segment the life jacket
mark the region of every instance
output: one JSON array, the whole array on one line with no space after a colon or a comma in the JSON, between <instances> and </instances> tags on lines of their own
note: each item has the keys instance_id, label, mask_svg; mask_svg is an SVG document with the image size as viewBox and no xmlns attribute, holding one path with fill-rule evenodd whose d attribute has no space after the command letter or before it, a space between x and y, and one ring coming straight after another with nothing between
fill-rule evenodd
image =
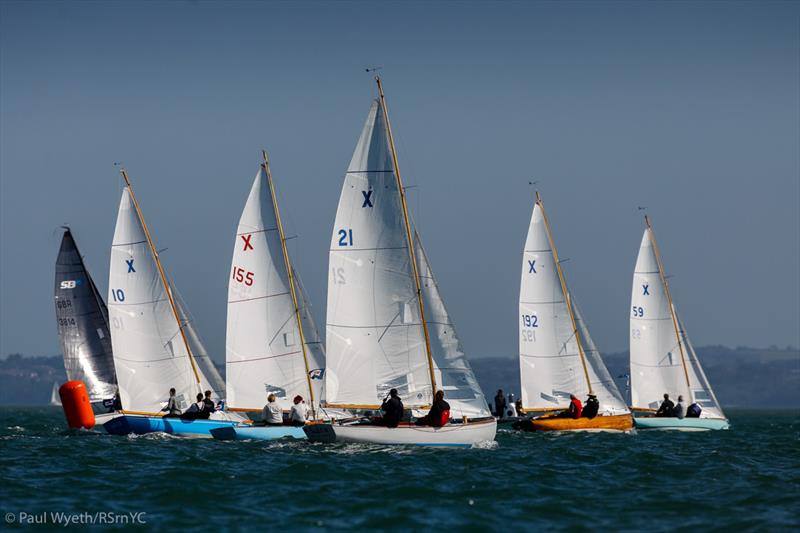
<instances>
[{"instance_id":1,"label":"life jacket","mask_svg":"<svg viewBox=\"0 0 800 533\"><path fill-rule=\"evenodd\" d=\"M449 422L450 416L450 410L445 410L441 413L441 417L438 426L440 427L445 425Z\"/></svg>"},{"instance_id":2,"label":"life jacket","mask_svg":"<svg viewBox=\"0 0 800 533\"><path fill-rule=\"evenodd\" d=\"M582 411L582 404L580 400L576 398L572 400L571 399L571 404L575 407L575 411L573 414L573 418L577 419L581 417Z\"/></svg>"}]
</instances>

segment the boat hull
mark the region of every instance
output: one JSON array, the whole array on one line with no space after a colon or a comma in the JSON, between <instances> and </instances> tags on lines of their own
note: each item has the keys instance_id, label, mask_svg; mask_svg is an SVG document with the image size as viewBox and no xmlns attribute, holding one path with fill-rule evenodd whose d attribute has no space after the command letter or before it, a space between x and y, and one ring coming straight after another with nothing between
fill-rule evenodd
<instances>
[{"instance_id":1,"label":"boat hull","mask_svg":"<svg viewBox=\"0 0 800 533\"><path fill-rule=\"evenodd\" d=\"M646 416L633 418L637 429L648 430L661 430L694 431L725 430L729 429L730 425L727 419L715 418L685 418L681 419L669 417L663 417Z\"/></svg>"},{"instance_id":2,"label":"boat hull","mask_svg":"<svg viewBox=\"0 0 800 533\"><path fill-rule=\"evenodd\" d=\"M274 440L284 438L300 439L304 440L307 438L302 426L298 427L288 426L261 426L239 425L235 425L212 429L211 434L215 439L224 440Z\"/></svg>"},{"instance_id":3,"label":"boat hull","mask_svg":"<svg viewBox=\"0 0 800 533\"><path fill-rule=\"evenodd\" d=\"M211 430L219 428L233 426L239 422L221 420L199 419L194 420L168 417L159 417L136 415L123 415L114 418L103 424L103 428L110 434L116 435L141 434L160 432L176 435L201 438L212 438Z\"/></svg>"},{"instance_id":4,"label":"boat hull","mask_svg":"<svg viewBox=\"0 0 800 533\"><path fill-rule=\"evenodd\" d=\"M303 428L309 440L317 442L329 442L371 443L378 444L455 447L469 447L479 442L494 440L497 427L496 419L478 421L467 424L451 424L438 428L426 426L402 425L396 428L391 428L366 424L348 424L335 423L309 424Z\"/></svg>"},{"instance_id":5,"label":"boat hull","mask_svg":"<svg viewBox=\"0 0 800 533\"><path fill-rule=\"evenodd\" d=\"M577 418L579 419L549 417L535 418L515 424L515 429L528 431L630 431L633 427L633 420L630 414L621 415L605 416L601 415L593 418Z\"/></svg>"}]
</instances>

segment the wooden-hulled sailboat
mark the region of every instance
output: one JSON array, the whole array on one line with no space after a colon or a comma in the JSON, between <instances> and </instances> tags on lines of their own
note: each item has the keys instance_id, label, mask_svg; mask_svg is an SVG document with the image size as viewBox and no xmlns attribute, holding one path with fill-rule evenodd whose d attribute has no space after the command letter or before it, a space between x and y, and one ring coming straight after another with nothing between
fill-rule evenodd
<instances>
[{"instance_id":1,"label":"wooden-hulled sailboat","mask_svg":"<svg viewBox=\"0 0 800 533\"><path fill-rule=\"evenodd\" d=\"M686 334L673 303L663 265L649 217L645 216L646 225L636 264L632 287L630 325L630 352L631 408L634 412L651 413L657 410L665 393L676 399L680 394L685 400L687 406L696 402L702 410L699 418L656 417L639 414L635 417L635 426L640 429L664 429L693 431L729 428L729 424L704 373L696 354Z\"/></svg>"},{"instance_id":2,"label":"wooden-hulled sailboat","mask_svg":"<svg viewBox=\"0 0 800 533\"><path fill-rule=\"evenodd\" d=\"M97 423L101 424L117 415L106 412L115 407L117 391L117 379L113 359L107 307L84 263L70 228L65 226L55 266L54 298L59 336L67 379L84 382L90 402L95 410ZM61 405L57 383L54 385L51 404Z\"/></svg>"},{"instance_id":3,"label":"wooden-hulled sailboat","mask_svg":"<svg viewBox=\"0 0 800 533\"><path fill-rule=\"evenodd\" d=\"M199 338L187 324L187 315L174 299L172 286L167 280L155 246L145 223L126 171L122 171L126 186L122 193L111 253L108 304L113 351L123 415L103 424L105 428L111 434L163 432L187 436L212 437L209 430L241 421L241 417L220 411L213 413L210 419L166 418L161 410L167 402L170 388L176 388L176 396L181 409L186 409L200 392L219 389L221 380L209 360L201 368L191 346L200 344ZM216 401L220 397L215 393L211 397ZM203 349L198 355L207 355Z\"/></svg>"},{"instance_id":4,"label":"wooden-hulled sailboat","mask_svg":"<svg viewBox=\"0 0 800 533\"><path fill-rule=\"evenodd\" d=\"M405 407L415 416L422 415L431 403L437 390L443 390L451 407L450 422L439 428L403 423L397 428L382 427L367 417L306 425L304 429L310 440L441 446L467 446L494 439L497 424L489 411L485 399L466 359L440 295L420 241L410 221L380 78L376 78L380 98L374 100L345 177L334 226L330 253L326 337L325 406L369 414L377 412L391 389L397 389Z\"/></svg>"},{"instance_id":5,"label":"wooden-hulled sailboat","mask_svg":"<svg viewBox=\"0 0 800 533\"><path fill-rule=\"evenodd\" d=\"M632 418L623 398L610 375L592 341L587 328L567 286L541 198L537 192L523 255L519 305L519 333L521 393L524 413L547 413L541 416L515 423L516 429L531 430L585 430L626 431L632 428ZM555 411L566 410L570 401L570 393L583 400L590 394L594 394L599 402L598 414L592 418L563 418L553 416Z\"/></svg>"},{"instance_id":6,"label":"wooden-hulled sailboat","mask_svg":"<svg viewBox=\"0 0 800 533\"><path fill-rule=\"evenodd\" d=\"M310 307L291 263L267 156L264 151L264 160L254 180L237 228L229 283L226 346L227 401L229 411L260 412L269 394L275 394L278 403L284 412L291 410L294 396L301 395L309 406L312 420L318 416L324 373L324 351L311 316ZM306 439L303 427L238 425L213 431L214 438L260 439L267 440L285 437Z\"/></svg>"}]
</instances>

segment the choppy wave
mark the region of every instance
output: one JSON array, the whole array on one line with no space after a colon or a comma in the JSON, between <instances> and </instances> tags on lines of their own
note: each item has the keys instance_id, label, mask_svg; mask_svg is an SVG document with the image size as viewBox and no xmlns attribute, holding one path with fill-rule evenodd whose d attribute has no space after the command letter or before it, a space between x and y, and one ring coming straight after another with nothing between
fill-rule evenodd
<instances>
[{"instance_id":1,"label":"choppy wave","mask_svg":"<svg viewBox=\"0 0 800 533\"><path fill-rule=\"evenodd\" d=\"M501 530L512 528L560 530L567 529L662 530L701 528L748 530L788 530L800 527L800 415L796 412L733 412L731 430L700 433L659 432L530 434L499 427L497 441L459 450L355 444L320 444L301 441L222 441L187 439L161 434L125 438L65 429L60 410L0 408L0 462L4 482L2 512L144 512L149 526L189 529L226 528L288 530L353 528L370 529L427 529L447 527Z\"/></svg>"}]
</instances>

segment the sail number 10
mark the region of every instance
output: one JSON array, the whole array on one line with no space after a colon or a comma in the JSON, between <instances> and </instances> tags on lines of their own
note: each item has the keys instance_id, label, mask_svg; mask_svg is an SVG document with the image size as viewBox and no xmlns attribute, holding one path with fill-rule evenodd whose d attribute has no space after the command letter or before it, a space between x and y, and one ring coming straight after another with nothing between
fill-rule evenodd
<instances>
[{"instance_id":1,"label":"sail number 10","mask_svg":"<svg viewBox=\"0 0 800 533\"><path fill-rule=\"evenodd\" d=\"M244 268L234 266L233 271L232 279L237 282L243 283L247 286L252 286L254 282L254 273L250 271L246 271Z\"/></svg>"}]
</instances>

